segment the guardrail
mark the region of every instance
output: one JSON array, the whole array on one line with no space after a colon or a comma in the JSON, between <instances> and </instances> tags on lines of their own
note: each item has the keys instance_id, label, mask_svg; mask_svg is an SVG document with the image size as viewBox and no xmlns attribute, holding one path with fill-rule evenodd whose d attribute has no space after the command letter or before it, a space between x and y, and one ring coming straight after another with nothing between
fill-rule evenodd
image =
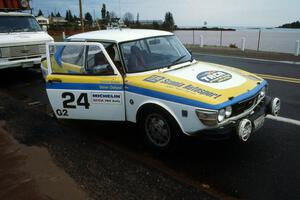
<instances>
[{"instance_id":1,"label":"guardrail","mask_svg":"<svg viewBox=\"0 0 300 200\"><path fill-rule=\"evenodd\" d=\"M300 51L300 30L290 30L274 29L268 30L256 29L250 30L224 31L213 31L191 30L177 30L173 33L185 44L192 45L199 45L199 47L208 46L219 46L223 47L233 45L231 46L235 46L243 51L246 49L261 51L274 52L285 53L292 54L299 57Z\"/></svg>"}]
</instances>

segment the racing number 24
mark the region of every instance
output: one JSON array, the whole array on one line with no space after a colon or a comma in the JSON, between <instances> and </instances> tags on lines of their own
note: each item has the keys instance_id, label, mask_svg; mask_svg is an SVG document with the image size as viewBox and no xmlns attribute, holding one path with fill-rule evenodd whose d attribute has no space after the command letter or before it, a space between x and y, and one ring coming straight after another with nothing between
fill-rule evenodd
<instances>
[{"instance_id":1,"label":"racing number 24","mask_svg":"<svg viewBox=\"0 0 300 200\"><path fill-rule=\"evenodd\" d=\"M65 109L58 109L56 110L56 114L59 116L68 116L68 110L65 108L72 109L76 109L77 106L83 106L86 108L84 109L89 109L90 105L90 104L88 101L88 97L87 93L81 93L78 98L75 105L71 103L75 102L75 96L73 93L69 92L65 92L63 93L62 94L62 98L64 99L62 103L63 103L63 108Z\"/></svg>"},{"instance_id":2,"label":"racing number 24","mask_svg":"<svg viewBox=\"0 0 300 200\"><path fill-rule=\"evenodd\" d=\"M84 109L89 109L90 105L90 103L88 101L88 97L87 93L81 93L78 98L76 102L77 104L77 106L76 105L72 104L75 100L75 95L73 93L69 92L65 92L63 93L62 94L62 98L66 100L63 101L63 108L76 109L76 107L79 106L83 106L86 108Z\"/></svg>"}]
</instances>

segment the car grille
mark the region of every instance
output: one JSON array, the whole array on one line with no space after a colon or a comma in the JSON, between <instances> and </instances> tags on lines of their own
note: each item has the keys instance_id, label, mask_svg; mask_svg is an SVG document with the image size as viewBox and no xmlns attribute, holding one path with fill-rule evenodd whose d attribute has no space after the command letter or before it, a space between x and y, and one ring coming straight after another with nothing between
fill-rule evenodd
<instances>
[{"instance_id":1,"label":"car grille","mask_svg":"<svg viewBox=\"0 0 300 200\"><path fill-rule=\"evenodd\" d=\"M17 46L7 47L1 48L2 56L4 58L11 58L22 57L26 57L36 55L40 55L45 54L46 51L45 44L39 44L37 45L27 45Z\"/></svg>"},{"instance_id":2,"label":"car grille","mask_svg":"<svg viewBox=\"0 0 300 200\"><path fill-rule=\"evenodd\" d=\"M257 102L258 98L258 94L250 98L233 105L232 108L232 116L238 115L242 113L250 108Z\"/></svg>"}]
</instances>

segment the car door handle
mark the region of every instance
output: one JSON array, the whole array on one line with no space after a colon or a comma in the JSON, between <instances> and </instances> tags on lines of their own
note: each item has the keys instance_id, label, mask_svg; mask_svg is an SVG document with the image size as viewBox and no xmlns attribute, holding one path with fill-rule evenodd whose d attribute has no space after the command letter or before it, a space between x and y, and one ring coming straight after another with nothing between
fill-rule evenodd
<instances>
[{"instance_id":1,"label":"car door handle","mask_svg":"<svg viewBox=\"0 0 300 200\"><path fill-rule=\"evenodd\" d=\"M61 79L56 78L48 80L49 83L61 83L63 81Z\"/></svg>"}]
</instances>

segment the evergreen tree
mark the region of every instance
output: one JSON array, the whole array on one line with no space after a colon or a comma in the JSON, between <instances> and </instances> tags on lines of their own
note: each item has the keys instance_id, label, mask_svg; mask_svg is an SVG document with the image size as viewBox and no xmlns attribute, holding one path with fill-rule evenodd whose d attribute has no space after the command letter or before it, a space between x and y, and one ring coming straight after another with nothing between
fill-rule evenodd
<instances>
[{"instance_id":1,"label":"evergreen tree","mask_svg":"<svg viewBox=\"0 0 300 200\"><path fill-rule=\"evenodd\" d=\"M65 20L69 21L70 17L69 14L69 10L67 10L66 13Z\"/></svg>"},{"instance_id":2,"label":"evergreen tree","mask_svg":"<svg viewBox=\"0 0 300 200\"><path fill-rule=\"evenodd\" d=\"M137 13L136 22L136 24L140 25L138 24L140 24L139 19L139 13Z\"/></svg>"},{"instance_id":3,"label":"evergreen tree","mask_svg":"<svg viewBox=\"0 0 300 200\"><path fill-rule=\"evenodd\" d=\"M106 9L106 5L104 4L102 4L101 15L103 20L106 19L106 15L107 13Z\"/></svg>"},{"instance_id":4,"label":"evergreen tree","mask_svg":"<svg viewBox=\"0 0 300 200\"><path fill-rule=\"evenodd\" d=\"M87 24L92 24L93 20L92 16L88 11L85 15L85 20L89 23Z\"/></svg>"},{"instance_id":5,"label":"evergreen tree","mask_svg":"<svg viewBox=\"0 0 300 200\"><path fill-rule=\"evenodd\" d=\"M71 12L71 10L67 10L66 13L66 15L65 19L70 22L73 22L74 20L74 18Z\"/></svg>"},{"instance_id":6,"label":"evergreen tree","mask_svg":"<svg viewBox=\"0 0 300 200\"><path fill-rule=\"evenodd\" d=\"M56 17L61 17L61 15L59 11L56 15Z\"/></svg>"},{"instance_id":7,"label":"evergreen tree","mask_svg":"<svg viewBox=\"0 0 300 200\"><path fill-rule=\"evenodd\" d=\"M37 17L38 16L43 16L43 14L41 10L39 9Z\"/></svg>"},{"instance_id":8,"label":"evergreen tree","mask_svg":"<svg viewBox=\"0 0 300 200\"><path fill-rule=\"evenodd\" d=\"M111 19L109 11L107 11L106 14L106 21L109 22L110 22Z\"/></svg>"},{"instance_id":9,"label":"evergreen tree","mask_svg":"<svg viewBox=\"0 0 300 200\"><path fill-rule=\"evenodd\" d=\"M165 15L165 17L163 25L164 29L169 31L173 31L175 29L175 25L172 13L171 12L167 12Z\"/></svg>"}]
</instances>

